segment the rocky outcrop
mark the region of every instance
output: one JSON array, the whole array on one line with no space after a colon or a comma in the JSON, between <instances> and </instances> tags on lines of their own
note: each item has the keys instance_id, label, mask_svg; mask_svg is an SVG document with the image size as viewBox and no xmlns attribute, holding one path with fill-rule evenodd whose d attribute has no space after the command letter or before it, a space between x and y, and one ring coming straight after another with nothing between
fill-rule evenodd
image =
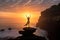
<instances>
[{"instance_id":1,"label":"rocky outcrop","mask_svg":"<svg viewBox=\"0 0 60 40\"><path fill-rule=\"evenodd\" d=\"M59 32L58 32L60 28L60 4L56 5L54 5L42 12L41 13L41 18L40 16L38 22L36 26L41 28L42 29L46 30L46 32L47 30L49 34L48 35L50 39L51 40L57 40L55 39L57 35Z\"/></svg>"}]
</instances>

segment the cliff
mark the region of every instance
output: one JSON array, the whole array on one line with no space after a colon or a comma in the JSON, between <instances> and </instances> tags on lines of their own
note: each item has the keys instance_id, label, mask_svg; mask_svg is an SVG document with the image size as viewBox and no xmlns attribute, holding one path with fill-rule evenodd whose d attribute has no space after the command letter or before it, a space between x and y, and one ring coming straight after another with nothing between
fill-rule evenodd
<instances>
[{"instance_id":1,"label":"cliff","mask_svg":"<svg viewBox=\"0 0 60 40\"><path fill-rule=\"evenodd\" d=\"M60 33L58 32L60 28L60 4L57 5L54 5L47 9L42 12L41 11L41 16L40 16L37 24L36 25L36 26L41 28L42 29L46 30L49 34L48 35L50 39L51 40L57 40L55 38L58 36L56 34Z\"/></svg>"}]
</instances>

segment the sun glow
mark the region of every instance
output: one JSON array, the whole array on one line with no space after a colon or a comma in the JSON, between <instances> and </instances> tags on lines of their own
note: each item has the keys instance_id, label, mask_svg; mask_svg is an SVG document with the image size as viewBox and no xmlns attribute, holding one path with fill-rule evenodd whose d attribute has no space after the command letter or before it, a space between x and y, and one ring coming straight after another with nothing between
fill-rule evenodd
<instances>
[{"instance_id":1,"label":"sun glow","mask_svg":"<svg viewBox=\"0 0 60 40\"><path fill-rule=\"evenodd\" d=\"M26 19L26 17L32 17L34 15L32 13L28 12L21 12L23 13L18 13L18 17L20 17L24 19Z\"/></svg>"},{"instance_id":2,"label":"sun glow","mask_svg":"<svg viewBox=\"0 0 60 40\"><path fill-rule=\"evenodd\" d=\"M20 22L23 22L23 26L27 21L27 17L30 17L30 24L31 26L35 26L35 25L37 22L39 15L37 13L31 12L24 12L19 15L22 19L21 18L22 21Z\"/></svg>"},{"instance_id":3,"label":"sun glow","mask_svg":"<svg viewBox=\"0 0 60 40\"><path fill-rule=\"evenodd\" d=\"M31 13L27 12L22 14L23 16L24 14L25 19L27 17L31 17Z\"/></svg>"},{"instance_id":4,"label":"sun glow","mask_svg":"<svg viewBox=\"0 0 60 40\"><path fill-rule=\"evenodd\" d=\"M26 14L26 17L31 17L31 14Z\"/></svg>"}]
</instances>

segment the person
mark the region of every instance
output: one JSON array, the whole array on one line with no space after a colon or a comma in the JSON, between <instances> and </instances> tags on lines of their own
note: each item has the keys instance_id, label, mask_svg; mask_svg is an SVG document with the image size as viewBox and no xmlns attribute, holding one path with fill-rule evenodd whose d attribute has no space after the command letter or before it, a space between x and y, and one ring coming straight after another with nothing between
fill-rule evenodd
<instances>
[{"instance_id":1,"label":"person","mask_svg":"<svg viewBox=\"0 0 60 40\"><path fill-rule=\"evenodd\" d=\"M30 26L30 17L27 17L27 23L23 26Z\"/></svg>"}]
</instances>

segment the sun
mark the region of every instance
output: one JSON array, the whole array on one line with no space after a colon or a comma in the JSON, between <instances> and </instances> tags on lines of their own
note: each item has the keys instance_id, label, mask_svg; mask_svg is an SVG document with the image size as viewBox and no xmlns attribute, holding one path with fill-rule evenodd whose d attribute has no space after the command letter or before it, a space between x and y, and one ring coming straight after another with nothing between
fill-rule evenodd
<instances>
[{"instance_id":1,"label":"sun","mask_svg":"<svg viewBox=\"0 0 60 40\"><path fill-rule=\"evenodd\" d=\"M32 16L30 12L26 12L22 14L24 16L22 17L28 18L26 17L31 17Z\"/></svg>"},{"instance_id":2,"label":"sun","mask_svg":"<svg viewBox=\"0 0 60 40\"><path fill-rule=\"evenodd\" d=\"M26 14L25 16L27 17L31 17L31 14Z\"/></svg>"}]
</instances>

